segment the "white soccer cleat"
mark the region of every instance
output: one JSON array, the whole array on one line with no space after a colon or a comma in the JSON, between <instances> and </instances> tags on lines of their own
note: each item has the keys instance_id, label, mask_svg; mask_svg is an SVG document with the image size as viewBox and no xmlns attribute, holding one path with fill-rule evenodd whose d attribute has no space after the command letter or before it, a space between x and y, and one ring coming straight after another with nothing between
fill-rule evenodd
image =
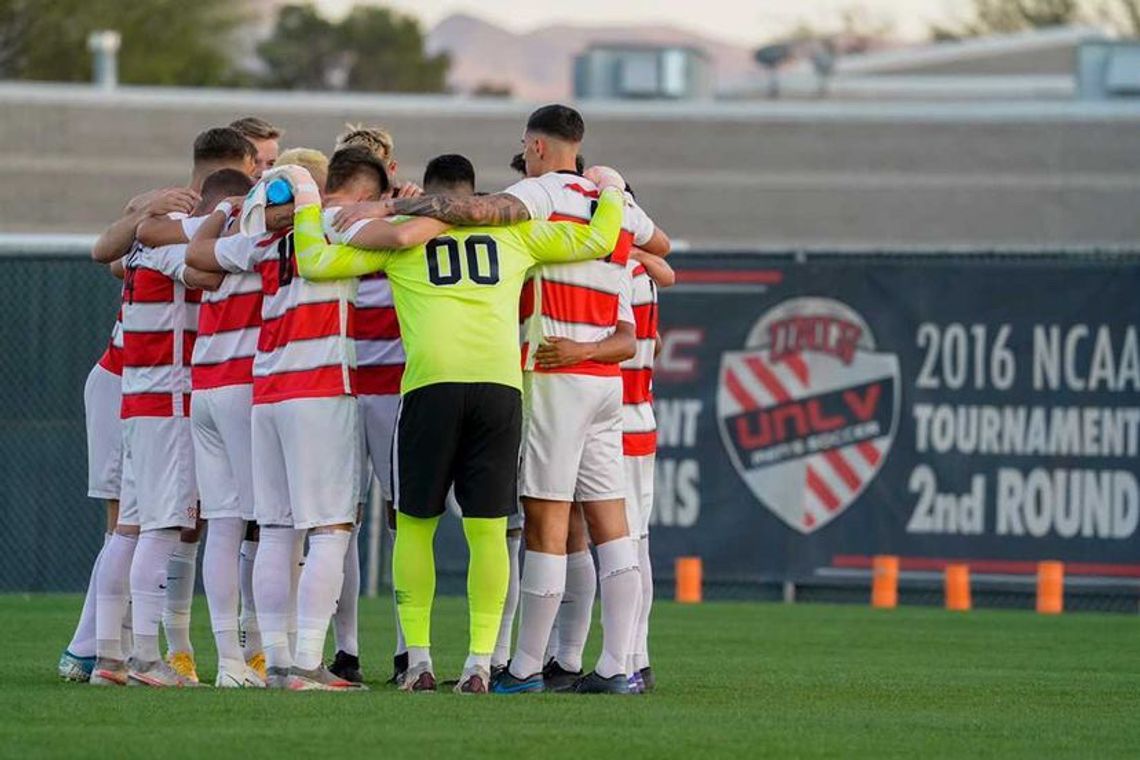
<instances>
[{"instance_id":1,"label":"white soccer cleat","mask_svg":"<svg viewBox=\"0 0 1140 760\"><path fill-rule=\"evenodd\" d=\"M164 688L180 688L201 686L198 682L182 676L163 660L158 660L151 662L142 662L132 658L127 664L128 685L135 686L146 686Z\"/></svg>"},{"instance_id":2,"label":"white soccer cleat","mask_svg":"<svg viewBox=\"0 0 1140 760\"><path fill-rule=\"evenodd\" d=\"M254 669L242 661L220 660L214 686L218 688L266 688L266 683L260 677Z\"/></svg>"},{"instance_id":3,"label":"white soccer cleat","mask_svg":"<svg viewBox=\"0 0 1140 760\"><path fill-rule=\"evenodd\" d=\"M124 662L116 660L98 659L89 679L88 683L97 686L125 686L128 682L128 670Z\"/></svg>"},{"instance_id":4,"label":"white soccer cleat","mask_svg":"<svg viewBox=\"0 0 1140 760\"><path fill-rule=\"evenodd\" d=\"M367 686L361 683L355 683L336 676L325 667L322 666L312 670L305 670L295 667L291 669L286 684L286 689L293 691L358 691L367 690Z\"/></svg>"}]
</instances>

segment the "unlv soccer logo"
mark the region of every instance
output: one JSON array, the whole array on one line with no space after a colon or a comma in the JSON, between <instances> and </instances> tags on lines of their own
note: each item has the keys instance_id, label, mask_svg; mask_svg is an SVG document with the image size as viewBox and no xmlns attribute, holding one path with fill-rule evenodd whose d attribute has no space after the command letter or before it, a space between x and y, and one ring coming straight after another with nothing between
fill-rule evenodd
<instances>
[{"instance_id":1,"label":"unlv soccer logo","mask_svg":"<svg viewBox=\"0 0 1140 760\"><path fill-rule=\"evenodd\" d=\"M723 442L737 471L757 499L790 526L803 533L812 533L843 512L875 477L887 455L894 436L899 404L899 363L895 354L877 352L873 335L863 319L847 305L828 298L806 297L785 301L762 315L747 338L746 350L723 354L717 399L718 418Z\"/></svg>"}]
</instances>

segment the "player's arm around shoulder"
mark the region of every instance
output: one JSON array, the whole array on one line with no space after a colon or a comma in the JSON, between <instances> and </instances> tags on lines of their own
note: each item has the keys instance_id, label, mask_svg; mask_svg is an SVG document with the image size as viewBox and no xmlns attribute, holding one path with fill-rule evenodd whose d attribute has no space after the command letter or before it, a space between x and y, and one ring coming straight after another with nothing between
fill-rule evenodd
<instances>
[{"instance_id":1,"label":"player's arm around shoulder","mask_svg":"<svg viewBox=\"0 0 1140 760\"><path fill-rule=\"evenodd\" d=\"M424 195L418 197L397 199L390 204L394 213L428 217L457 226L504 226L526 221L533 218L526 204L513 194L503 192L484 196Z\"/></svg>"},{"instance_id":2,"label":"player's arm around shoulder","mask_svg":"<svg viewBox=\"0 0 1140 760\"><path fill-rule=\"evenodd\" d=\"M602 189L596 209L589 225L584 225L572 222L531 222L520 226L520 231L536 261L546 263L588 260L602 258L610 254L616 246L621 232L624 207L624 199L622 191L616 187L609 186Z\"/></svg>"},{"instance_id":3,"label":"player's arm around shoulder","mask_svg":"<svg viewBox=\"0 0 1140 760\"><path fill-rule=\"evenodd\" d=\"M223 237L223 230L233 210L232 202L223 201L199 224L190 239L185 252L185 263L194 269L205 272L223 273L227 271L245 271L248 267L229 264L223 257L219 257L218 244Z\"/></svg>"},{"instance_id":4,"label":"player's arm around shoulder","mask_svg":"<svg viewBox=\"0 0 1140 760\"><path fill-rule=\"evenodd\" d=\"M296 209L293 222L293 231L296 250L298 273L309 281L321 281L343 279L360 276L385 269L392 252L366 250L350 245L329 242L325 234L321 207L316 204L307 204ZM361 226L371 226L367 223Z\"/></svg>"},{"instance_id":5,"label":"player's arm around shoulder","mask_svg":"<svg viewBox=\"0 0 1140 760\"><path fill-rule=\"evenodd\" d=\"M676 275L673 269L661 256L652 254L636 248L631 251L631 257L645 268L648 275L658 287L662 289L672 287L676 281Z\"/></svg>"},{"instance_id":6,"label":"player's arm around shoulder","mask_svg":"<svg viewBox=\"0 0 1140 760\"><path fill-rule=\"evenodd\" d=\"M378 251L394 251L419 246L442 234L451 228L450 224L428 217L407 217L388 220L378 219L368 220L345 231L348 243L357 248Z\"/></svg>"}]
</instances>

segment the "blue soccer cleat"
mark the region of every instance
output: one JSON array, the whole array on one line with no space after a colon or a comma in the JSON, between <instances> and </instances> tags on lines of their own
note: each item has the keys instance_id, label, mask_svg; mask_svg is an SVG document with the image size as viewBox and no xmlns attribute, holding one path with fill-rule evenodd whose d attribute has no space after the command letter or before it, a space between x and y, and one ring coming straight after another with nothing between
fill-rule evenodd
<instances>
[{"instance_id":1,"label":"blue soccer cleat","mask_svg":"<svg viewBox=\"0 0 1140 760\"><path fill-rule=\"evenodd\" d=\"M490 693L503 694L537 693L545 690L543 674L539 672L520 679L511 674L509 668L505 668L492 679Z\"/></svg>"},{"instance_id":2,"label":"blue soccer cleat","mask_svg":"<svg viewBox=\"0 0 1140 760\"><path fill-rule=\"evenodd\" d=\"M69 651L65 650L62 654L58 663L58 674L62 680L74 682L85 683L89 681L96 662L96 657L80 657L73 654Z\"/></svg>"}]
</instances>

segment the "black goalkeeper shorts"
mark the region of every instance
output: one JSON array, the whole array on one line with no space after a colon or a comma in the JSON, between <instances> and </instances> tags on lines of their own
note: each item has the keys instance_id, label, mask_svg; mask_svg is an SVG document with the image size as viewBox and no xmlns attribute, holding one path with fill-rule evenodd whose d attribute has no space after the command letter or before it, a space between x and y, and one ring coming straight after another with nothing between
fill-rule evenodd
<instances>
[{"instance_id":1,"label":"black goalkeeper shorts","mask_svg":"<svg viewBox=\"0 0 1140 760\"><path fill-rule=\"evenodd\" d=\"M392 455L392 490L396 510L407 515L424 519L443 514L448 491L454 483L456 498L465 517L492 518L511 516L517 509L517 487L521 434L522 401L520 390L504 385L491 383L439 383L417 389L403 396L399 409Z\"/></svg>"}]
</instances>

